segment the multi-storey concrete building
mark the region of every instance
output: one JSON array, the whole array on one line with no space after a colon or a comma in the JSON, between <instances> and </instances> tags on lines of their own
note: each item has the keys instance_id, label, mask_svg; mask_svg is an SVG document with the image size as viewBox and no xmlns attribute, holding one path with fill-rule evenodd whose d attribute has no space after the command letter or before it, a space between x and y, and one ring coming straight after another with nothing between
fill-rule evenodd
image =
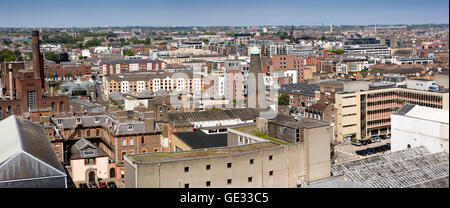
<instances>
[{"instance_id":1,"label":"multi-storey concrete building","mask_svg":"<svg viewBox=\"0 0 450 208\"><path fill-rule=\"evenodd\" d=\"M227 187L232 188L289 188L299 187L308 183L330 177L330 140L332 133L330 126L325 122L310 120L310 122L296 121L291 116L290 119L278 119L273 124L276 132L280 129L288 129L285 135L289 135L292 126L294 135L296 130L301 129L300 138L297 142L287 142L283 144L268 141L237 145L228 147L213 148L202 150L183 151L160 154L141 154L129 155L125 157L125 186L129 188L193 188ZM228 134L234 138L247 137L251 132L246 131L242 132L240 128L236 128ZM266 140L262 138L257 140Z\"/></svg>"},{"instance_id":2,"label":"multi-storey concrete building","mask_svg":"<svg viewBox=\"0 0 450 208\"><path fill-rule=\"evenodd\" d=\"M358 139L367 138L373 135L378 135L390 133L391 129L391 122L390 116L405 104L408 103L434 108L443 109L449 109L449 95L448 91L426 91L403 88L391 87L374 89L373 86L367 90L359 91L351 91L345 90L335 94L335 99L336 119L335 123L336 133L335 137L338 142L348 141L355 136Z\"/></svg>"}]
</instances>

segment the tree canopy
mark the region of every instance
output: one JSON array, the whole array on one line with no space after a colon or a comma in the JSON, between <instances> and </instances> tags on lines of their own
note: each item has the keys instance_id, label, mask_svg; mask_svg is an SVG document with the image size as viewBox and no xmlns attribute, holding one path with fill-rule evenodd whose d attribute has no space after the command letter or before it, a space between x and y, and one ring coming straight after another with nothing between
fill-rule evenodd
<instances>
[{"instance_id":1,"label":"tree canopy","mask_svg":"<svg viewBox=\"0 0 450 208\"><path fill-rule=\"evenodd\" d=\"M94 38L86 42L85 47L87 48L96 46L100 46L101 44L101 42L96 38Z\"/></svg>"},{"instance_id":2,"label":"tree canopy","mask_svg":"<svg viewBox=\"0 0 450 208\"><path fill-rule=\"evenodd\" d=\"M5 49L0 52L0 63L5 61L6 62L16 61L16 54L12 51L8 49Z\"/></svg>"},{"instance_id":3,"label":"tree canopy","mask_svg":"<svg viewBox=\"0 0 450 208\"><path fill-rule=\"evenodd\" d=\"M123 50L123 55L128 56L134 56L135 55L131 50L127 49L125 50Z\"/></svg>"},{"instance_id":4,"label":"tree canopy","mask_svg":"<svg viewBox=\"0 0 450 208\"><path fill-rule=\"evenodd\" d=\"M278 98L278 104L281 105L289 105L289 102L290 98L288 94L286 93L282 93Z\"/></svg>"},{"instance_id":5,"label":"tree canopy","mask_svg":"<svg viewBox=\"0 0 450 208\"><path fill-rule=\"evenodd\" d=\"M59 55L51 51L52 52L45 53L45 56L44 54L45 59L50 60L57 62L59 61Z\"/></svg>"}]
</instances>

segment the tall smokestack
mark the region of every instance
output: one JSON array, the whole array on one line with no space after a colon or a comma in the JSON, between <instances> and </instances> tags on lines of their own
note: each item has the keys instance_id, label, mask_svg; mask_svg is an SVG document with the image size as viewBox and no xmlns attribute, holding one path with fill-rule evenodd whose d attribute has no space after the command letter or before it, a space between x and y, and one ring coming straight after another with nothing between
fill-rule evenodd
<instances>
[{"instance_id":1,"label":"tall smokestack","mask_svg":"<svg viewBox=\"0 0 450 208\"><path fill-rule=\"evenodd\" d=\"M32 31L32 44L33 62L33 69L35 78L44 78L40 76L44 73L42 72L41 74L41 70L43 70L43 65L42 67L40 57L39 36L39 33L37 30L33 30L35 31Z\"/></svg>"},{"instance_id":2,"label":"tall smokestack","mask_svg":"<svg viewBox=\"0 0 450 208\"><path fill-rule=\"evenodd\" d=\"M13 78L12 71L9 71L9 83L10 95L10 99L12 100L14 99L13 94Z\"/></svg>"},{"instance_id":3,"label":"tall smokestack","mask_svg":"<svg viewBox=\"0 0 450 208\"><path fill-rule=\"evenodd\" d=\"M41 83L42 88L45 88L45 82L44 67L44 60L43 55L39 55L39 62L40 68L39 68Z\"/></svg>"}]
</instances>

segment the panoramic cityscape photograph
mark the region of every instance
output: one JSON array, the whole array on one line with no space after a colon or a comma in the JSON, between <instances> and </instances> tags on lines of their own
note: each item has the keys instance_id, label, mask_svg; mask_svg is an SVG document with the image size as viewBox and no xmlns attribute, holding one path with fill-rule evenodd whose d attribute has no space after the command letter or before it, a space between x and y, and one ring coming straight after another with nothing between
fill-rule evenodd
<instances>
[{"instance_id":1,"label":"panoramic cityscape photograph","mask_svg":"<svg viewBox=\"0 0 450 208\"><path fill-rule=\"evenodd\" d=\"M235 204L270 207L289 196L282 194L313 192L318 189L375 190L386 189L449 188L449 0L314 1L294 0L233 0L223 1L191 0L112 0L78 1L32 0L0 1L0 190L60 189L87 192L118 192L139 188L183 207L199 205L222 207Z\"/></svg>"}]
</instances>

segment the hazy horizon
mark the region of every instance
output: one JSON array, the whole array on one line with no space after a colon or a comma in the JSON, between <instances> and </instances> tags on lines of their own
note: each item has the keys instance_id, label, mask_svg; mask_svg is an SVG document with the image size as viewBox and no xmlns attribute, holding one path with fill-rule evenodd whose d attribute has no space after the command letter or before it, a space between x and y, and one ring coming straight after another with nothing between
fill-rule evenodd
<instances>
[{"instance_id":1,"label":"hazy horizon","mask_svg":"<svg viewBox=\"0 0 450 208\"><path fill-rule=\"evenodd\" d=\"M449 1L445 0L402 0L394 1L384 0L374 1L351 0L341 1L323 0L319 2L287 0L274 1L264 0L242 0L216 1L198 0L194 1L172 0L167 1L157 0L131 0L127 1L119 0L102 0L92 1L82 0L75 2L48 0L37 1L29 0L18 0L0 7L0 27L17 28L55 28L117 27L141 26L148 27L183 27L196 26L200 27L219 26L268 26L295 25L299 26L354 25L387 25L400 24L404 25L413 24L449 24Z\"/></svg>"}]
</instances>

